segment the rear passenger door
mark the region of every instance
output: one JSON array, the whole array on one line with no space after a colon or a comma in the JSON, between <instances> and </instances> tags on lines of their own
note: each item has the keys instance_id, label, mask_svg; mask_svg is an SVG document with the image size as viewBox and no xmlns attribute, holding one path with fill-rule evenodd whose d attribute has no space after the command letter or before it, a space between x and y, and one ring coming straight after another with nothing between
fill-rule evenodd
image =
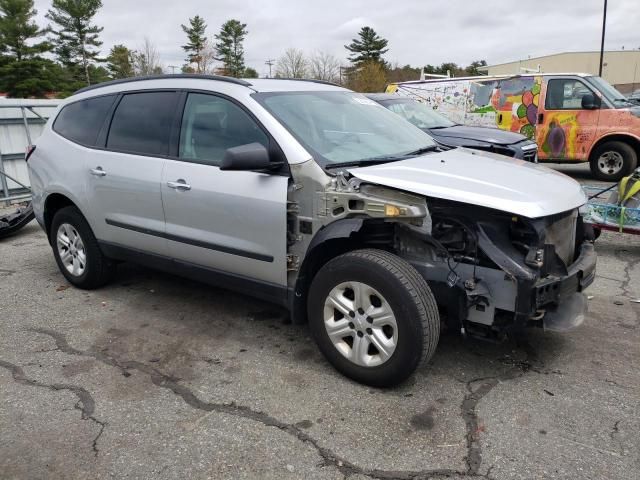
<instances>
[{"instance_id":1,"label":"rear passenger door","mask_svg":"<svg viewBox=\"0 0 640 480\"><path fill-rule=\"evenodd\" d=\"M110 124L104 128L98 143L105 149L93 152L87 161L87 182L95 234L98 239L109 244L161 255L167 255L167 248L161 192L162 171L169 153L169 149L179 97L179 93L172 91L145 91L124 94L117 100Z\"/></svg>"},{"instance_id":2,"label":"rear passenger door","mask_svg":"<svg viewBox=\"0 0 640 480\"><path fill-rule=\"evenodd\" d=\"M226 97L202 93L189 93L184 107L177 157L167 161L162 180L162 192L170 257L182 262L262 282L281 286L286 284L286 206L288 175L248 171L220 171L219 166L227 149L256 142L270 149L278 148L268 134L246 110L234 101Z\"/></svg>"}]
</instances>

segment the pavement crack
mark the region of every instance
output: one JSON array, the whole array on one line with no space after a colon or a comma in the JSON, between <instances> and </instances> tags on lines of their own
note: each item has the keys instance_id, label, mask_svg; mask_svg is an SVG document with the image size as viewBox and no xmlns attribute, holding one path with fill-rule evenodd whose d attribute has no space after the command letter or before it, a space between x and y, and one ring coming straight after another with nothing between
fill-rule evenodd
<instances>
[{"instance_id":1,"label":"pavement crack","mask_svg":"<svg viewBox=\"0 0 640 480\"><path fill-rule=\"evenodd\" d=\"M81 420L90 420L100 426L100 430L92 442L92 448L96 457L99 452L97 445L98 440L106 427L107 423L97 419L93 415L95 411L95 401L89 392L82 387L68 384L46 384L33 379L28 378L21 367L5 361L0 360L0 367L10 371L14 381L22 385L44 388L54 391L60 391L64 390L72 392L79 399L74 408L81 411Z\"/></svg>"},{"instance_id":2,"label":"pavement crack","mask_svg":"<svg viewBox=\"0 0 640 480\"><path fill-rule=\"evenodd\" d=\"M614 255L620 260L624 263L624 272L625 278L622 282L620 287L623 292L623 296L629 299L636 299L636 298L630 288L631 282L632 282L631 271L633 269L640 264L640 258L630 254L629 258L622 258L624 253L629 253L629 251L624 249L618 249L614 251Z\"/></svg>"},{"instance_id":3,"label":"pavement crack","mask_svg":"<svg viewBox=\"0 0 640 480\"><path fill-rule=\"evenodd\" d=\"M413 480L443 478L449 478L453 476L468 477L483 477L476 471L463 471L452 469L440 469L413 471L396 471L362 468L342 457L330 449L322 446L318 441L298 426L280 420L268 414L234 402L228 403L213 403L203 401L188 387L180 383L178 379L166 374L151 366L144 363L132 360L121 360L111 356L102 351L89 350L83 351L70 346L64 335L57 332L45 329L31 329L30 331L51 337L62 352L71 355L93 358L105 364L118 369L124 373L133 370L148 375L153 384L159 387L167 389L179 397L192 408L207 412L216 412L254 421L268 427L274 427L291 436L304 444L309 445L315 449L321 459L321 465L333 467L346 477L360 475L379 480Z\"/></svg>"},{"instance_id":4,"label":"pavement crack","mask_svg":"<svg viewBox=\"0 0 640 480\"><path fill-rule=\"evenodd\" d=\"M460 409L461 416L466 426L466 440L467 454L465 458L467 469L466 474L470 476L483 476L488 478L493 468L492 466L485 475L481 475L479 471L482 464L482 446L480 440L481 434L484 430L484 426L480 424L477 412L478 404L500 383L518 378L530 371L538 373L546 373L533 348L528 342L521 340L516 344L525 354L526 358L520 362L512 360L507 363L511 368L500 375L487 377L479 377L467 381L466 386L468 393L463 399Z\"/></svg>"}]
</instances>

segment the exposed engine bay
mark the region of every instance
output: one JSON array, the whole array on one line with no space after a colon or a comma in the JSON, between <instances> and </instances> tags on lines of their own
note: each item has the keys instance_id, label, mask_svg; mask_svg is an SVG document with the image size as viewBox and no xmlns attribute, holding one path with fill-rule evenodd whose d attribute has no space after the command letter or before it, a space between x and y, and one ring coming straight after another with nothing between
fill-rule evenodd
<instances>
[{"instance_id":1,"label":"exposed engine bay","mask_svg":"<svg viewBox=\"0 0 640 480\"><path fill-rule=\"evenodd\" d=\"M290 226L290 277L299 285L304 282L305 270L298 259L307 257L325 237L346 239L358 245L389 250L408 261L426 279L436 298L442 317L450 327L487 338L498 337L512 329L534 326L555 330L567 330L582 323L587 307L582 292L595 278L595 254L592 243L593 234L583 222L577 208L554 215L533 219L485 207L411 194L387 187L366 183L353 176L340 173L321 192L317 185L312 206L301 196L303 188L294 186L291 191Z\"/></svg>"}]
</instances>

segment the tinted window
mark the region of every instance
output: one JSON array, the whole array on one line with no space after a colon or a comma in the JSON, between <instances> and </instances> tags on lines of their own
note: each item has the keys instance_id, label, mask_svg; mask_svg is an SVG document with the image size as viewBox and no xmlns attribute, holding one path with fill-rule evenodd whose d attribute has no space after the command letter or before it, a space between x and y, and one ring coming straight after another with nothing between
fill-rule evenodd
<instances>
[{"instance_id":1,"label":"tinted window","mask_svg":"<svg viewBox=\"0 0 640 480\"><path fill-rule=\"evenodd\" d=\"M582 109L582 98L586 95L592 95L592 91L581 81L573 79L554 79L548 81L545 104L545 108L549 110L578 110Z\"/></svg>"},{"instance_id":2,"label":"tinted window","mask_svg":"<svg viewBox=\"0 0 640 480\"><path fill-rule=\"evenodd\" d=\"M54 131L71 140L87 146L95 146L99 132L102 127L107 114L115 99L115 96L106 96L79 101L71 104L63 108L56 120L53 127Z\"/></svg>"},{"instance_id":3,"label":"tinted window","mask_svg":"<svg viewBox=\"0 0 640 480\"><path fill-rule=\"evenodd\" d=\"M182 124L179 154L180 158L218 166L222 160L227 149L238 146L256 142L261 144L268 148L269 140L266 134L246 112L231 101L217 96L202 94L190 94L186 104Z\"/></svg>"},{"instance_id":4,"label":"tinted window","mask_svg":"<svg viewBox=\"0 0 640 480\"><path fill-rule=\"evenodd\" d=\"M107 148L114 150L151 155L168 155L171 129L178 96L175 92L147 92L124 95L116 110L112 122L107 143Z\"/></svg>"}]
</instances>

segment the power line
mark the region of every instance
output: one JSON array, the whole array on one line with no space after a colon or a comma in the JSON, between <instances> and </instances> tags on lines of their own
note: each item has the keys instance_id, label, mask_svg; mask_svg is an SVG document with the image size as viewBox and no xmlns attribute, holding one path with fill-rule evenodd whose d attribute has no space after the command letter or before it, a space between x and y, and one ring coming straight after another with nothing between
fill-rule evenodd
<instances>
[{"instance_id":1,"label":"power line","mask_svg":"<svg viewBox=\"0 0 640 480\"><path fill-rule=\"evenodd\" d=\"M275 59L269 59L264 63L269 66L269 78L273 77L272 76L272 67L275 63Z\"/></svg>"}]
</instances>

